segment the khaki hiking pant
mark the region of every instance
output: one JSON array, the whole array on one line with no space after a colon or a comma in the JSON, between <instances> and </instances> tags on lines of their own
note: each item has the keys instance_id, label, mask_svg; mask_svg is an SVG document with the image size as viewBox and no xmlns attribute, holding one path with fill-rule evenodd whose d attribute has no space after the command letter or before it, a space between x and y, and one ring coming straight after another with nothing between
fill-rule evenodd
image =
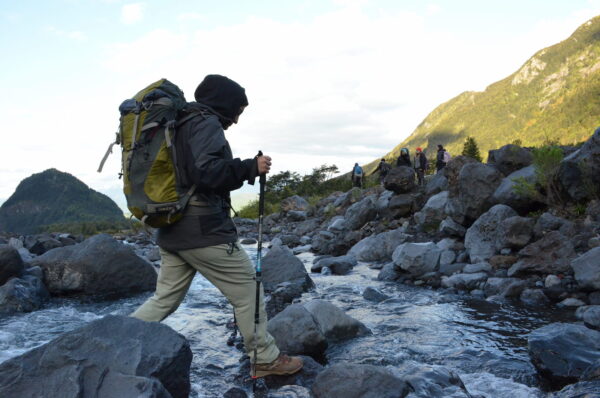
<instances>
[{"instance_id":1,"label":"khaki hiking pant","mask_svg":"<svg viewBox=\"0 0 600 398\"><path fill-rule=\"evenodd\" d=\"M238 243L231 251L231 245L226 244L180 251L173 253L160 249L161 263L155 294L130 316L146 321L161 321L177 309L187 292L197 271L216 287L220 290L233 306L238 327L243 338L248 355L253 361L254 353L254 321L256 293L255 269L246 252ZM279 351L274 339L267 331L267 318L265 308L262 284L260 288L259 321L257 332L258 343L256 363L270 363L278 357Z\"/></svg>"}]
</instances>

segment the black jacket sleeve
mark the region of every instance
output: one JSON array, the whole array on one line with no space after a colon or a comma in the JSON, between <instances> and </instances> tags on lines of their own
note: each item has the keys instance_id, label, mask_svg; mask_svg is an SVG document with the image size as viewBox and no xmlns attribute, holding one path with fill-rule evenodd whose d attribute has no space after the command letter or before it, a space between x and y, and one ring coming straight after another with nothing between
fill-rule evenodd
<instances>
[{"instance_id":1,"label":"black jacket sleeve","mask_svg":"<svg viewBox=\"0 0 600 398\"><path fill-rule=\"evenodd\" d=\"M226 193L242 187L244 180L253 183L258 173L257 159L248 159L242 160L238 158L233 159L230 147L224 135L224 131L216 118L211 117L203 120L193 120L188 141L191 155L187 166L192 181L200 191L208 191L220 193Z\"/></svg>"}]
</instances>

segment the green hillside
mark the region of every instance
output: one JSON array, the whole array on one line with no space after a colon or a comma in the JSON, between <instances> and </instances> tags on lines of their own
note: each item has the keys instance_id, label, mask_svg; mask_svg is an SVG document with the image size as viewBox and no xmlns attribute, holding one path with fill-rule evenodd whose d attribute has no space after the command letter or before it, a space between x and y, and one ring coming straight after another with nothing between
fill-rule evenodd
<instances>
[{"instance_id":1,"label":"green hillside","mask_svg":"<svg viewBox=\"0 0 600 398\"><path fill-rule=\"evenodd\" d=\"M47 229L48 226L57 225L65 226L69 224L86 223L108 223L117 227L127 226L127 224L122 212L119 208L109 197L93 190L72 175L53 169L49 169L43 172L35 174L21 181L12 196L0 206L0 231L23 233L32 233Z\"/></svg>"},{"instance_id":2,"label":"green hillside","mask_svg":"<svg viewBox=\"0 0 600 398\"><path fill-rule=\"evenodd\" d=\"M437 143L444 145L452 155L460 154L466 136L475 137L483 156L487 159L487 151L518 140L525 146L536 146L548 141L555 141L567 145L583 141L589 137L600 122L600 15L583 24L566 40L536 53L517 71L508 77L489 86L482 92L465 92L439 106L427 116L411 135L385 156L389 159L396 159L402 147L408 147L413 154L416 147L427 148L428 157L435 155ZM374 161L365 168L370 172L378 163Z\"/></svg>"}]
</instances>

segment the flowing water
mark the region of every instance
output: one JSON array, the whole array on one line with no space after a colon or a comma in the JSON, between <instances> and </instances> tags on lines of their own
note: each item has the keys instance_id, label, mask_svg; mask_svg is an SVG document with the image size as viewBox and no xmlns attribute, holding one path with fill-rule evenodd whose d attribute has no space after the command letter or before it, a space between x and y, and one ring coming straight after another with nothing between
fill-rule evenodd
<instances>
[{"instance_id":1,"label":"flowing water","mask_svg":"<svg viewBox=\"0 0 600 398\"><path fill-rule=\"evenodd\" d=\"M548 323L559 321L573 321L572 311L563 311L523 307L508 303L492 303L466 296L449 295L429 289L376 281L378 272L360 263L350 274L343 276L312 274L317 290L302 295L302 301L318 298L328 300L370 328L374 334L331 346L327 352L328 363L347 362L391 366L399 365L408 360L431 365L443 365L457 372L461 377L470 393L483 395L487 398L514 398L545 397L527 353L527 333ZM226 344L230 332L225 326L232 316L231 308L219 292L201 276L197 275L186 298L178 310L163 322L188 338L194 355L191 374L193 398L206 397L221 397L225 391L234 386L234 377L238 372L241 356L239 350ZM84 302L73 299L53 299L44 309L31 313L0 317L0 362L23 353L62 334L108 314L128 315L149 297L150 293L110 302ZM391 297L379 304L364 300L362 293L366 287L374 287ZM313 258L309 252L299 256L309 271ZM252 256L256 253L255 247L245 246Z\"/></svg>"}]
</instances>

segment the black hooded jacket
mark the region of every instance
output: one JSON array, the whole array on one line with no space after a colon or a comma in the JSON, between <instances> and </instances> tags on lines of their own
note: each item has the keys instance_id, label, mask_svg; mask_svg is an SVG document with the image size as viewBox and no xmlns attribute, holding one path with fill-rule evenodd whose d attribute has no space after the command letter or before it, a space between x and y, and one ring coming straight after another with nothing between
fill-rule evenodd
<instances>
[{"instance_id":1,"label":"black hooded jacket","mask_svg":"<svg viewBox=\"0 0 600 398\"><path fill-rule=\"evenodd\" d=\"M236 227L229 214L230 208L230 192L241 187L245 181L253 184L258 173L256 159L245 159L233 158L231 150L224 134L224 124L231 124L239 114L240 104L248 103L243 89L236 83L221 76L217 82L212 81L207 94L201 89L206 80L202 82L196 91L196 99L206 98L210 105L194 102L188 104L180 120L185 120L177 129L175 140L178 169L183 187L190 188L196 184L194 200L187 208L182 219L173 225L158 229L157 244L167 251L184 250L234 242L238 239ZM212 80L219 75L210 75ZM238 109L236 114L232 109Z\"/></svg>"}]
</instances>

